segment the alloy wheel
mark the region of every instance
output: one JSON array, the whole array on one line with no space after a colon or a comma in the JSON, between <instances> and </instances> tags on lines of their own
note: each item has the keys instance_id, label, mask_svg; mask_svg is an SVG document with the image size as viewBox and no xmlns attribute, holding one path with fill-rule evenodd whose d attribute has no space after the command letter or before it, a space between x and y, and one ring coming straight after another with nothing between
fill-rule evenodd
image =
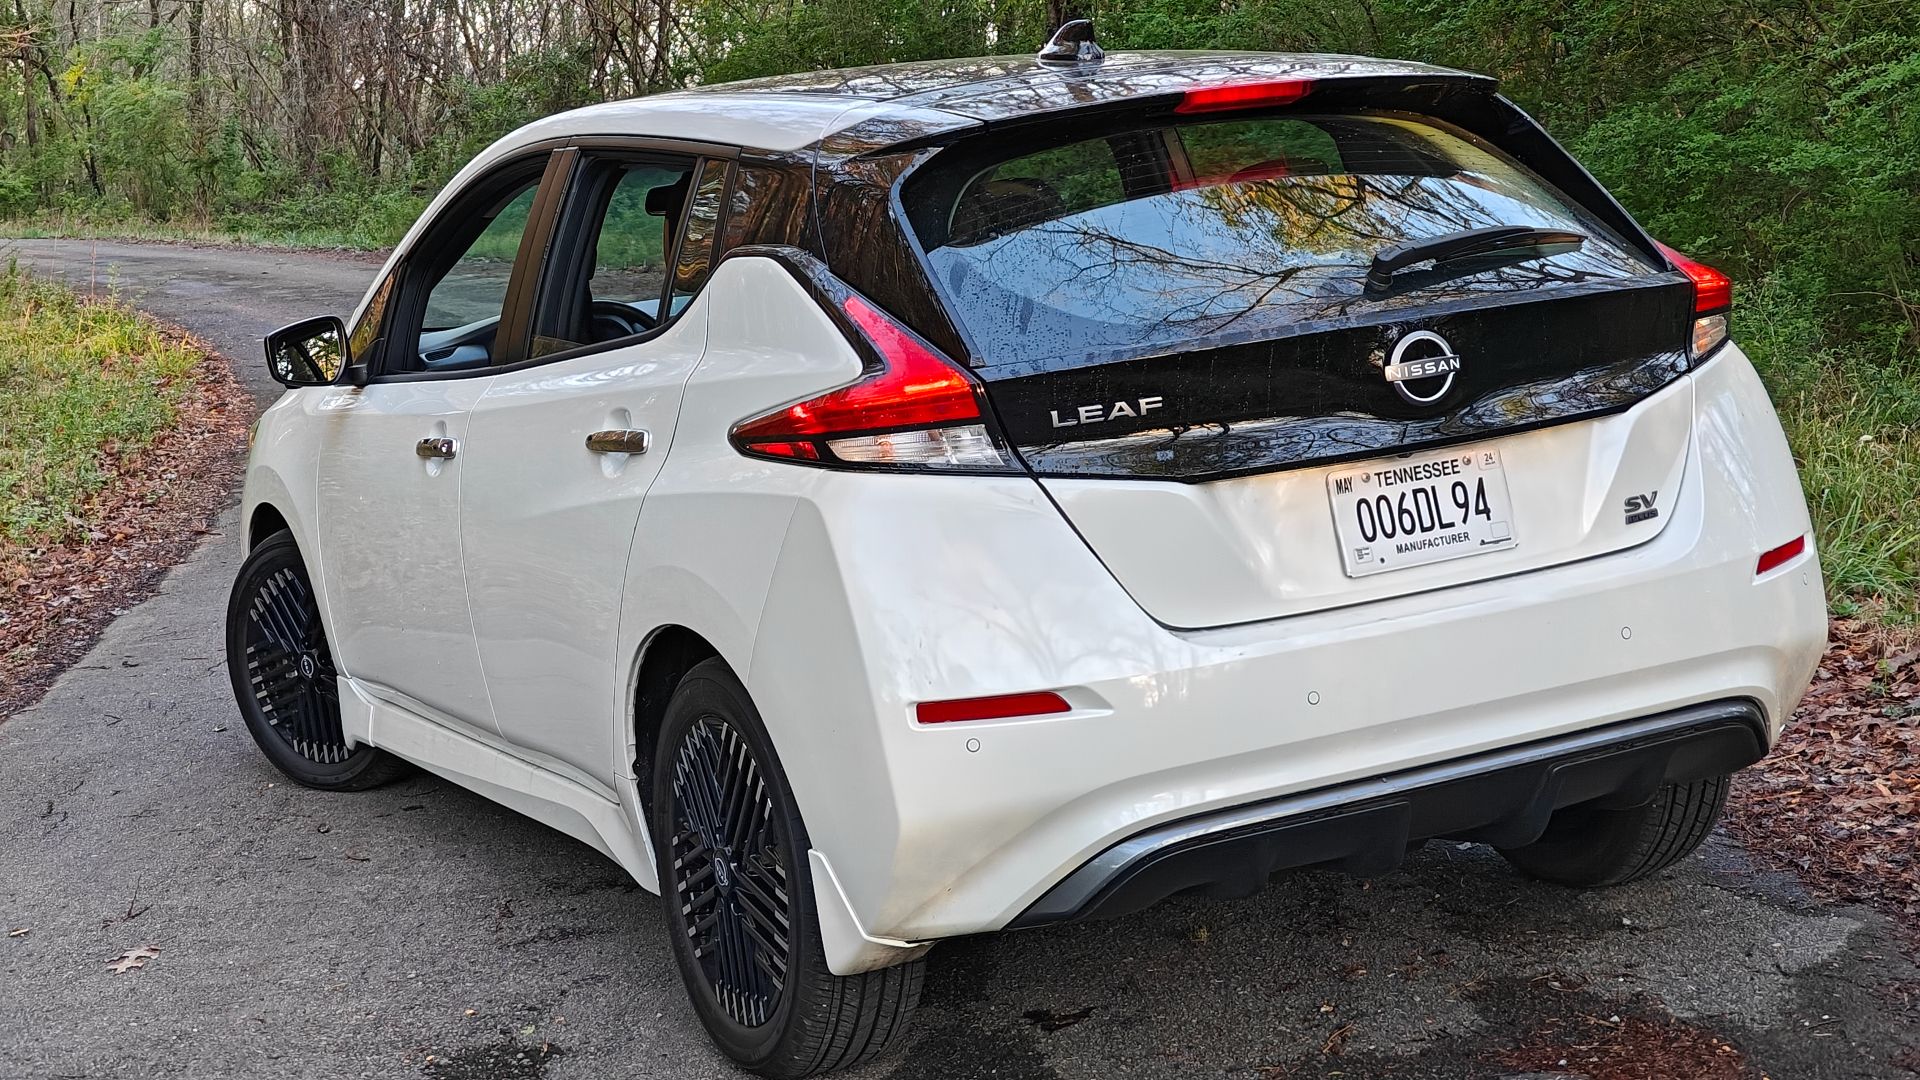
<instances>
[{"instance_id":1,"label":"alloy wheel","mask_svg":"<svg viewBox=\"0 0 1920 1080\"><path fill-rule=\"evenodd\" d=\"M247 683L268 725L302 758L321 765L345 762L353 750L346 744L342 724L336 674L309 582L295 567L281 566L259 583L246 609L244 634Z\"/></svg>"},{"instance_id":2,"label":"alloy wheel","mask_svg":"<svg viewBox=\"0 0 1920 1080\"><path fill-rule=\"evenodd\" d=\"M679 927L713 996L728 1017L745 1028L760 1027L774 1019L787 984L791 942L788 848L786 831L755 755L739 731L717 716L704 716L690 726L679 744L673 766L671 872Z\"/></svg>"}]
</instances>

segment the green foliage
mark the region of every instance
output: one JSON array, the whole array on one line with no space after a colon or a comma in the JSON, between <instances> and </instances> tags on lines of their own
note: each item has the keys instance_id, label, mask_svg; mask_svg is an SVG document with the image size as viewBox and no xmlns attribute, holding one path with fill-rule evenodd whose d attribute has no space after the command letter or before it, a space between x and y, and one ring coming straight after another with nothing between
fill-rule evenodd
<instances>
[{"instance_id":1,"label":"green foliage","mask_svg":"<svg viewBox=\"0 0 1920 1080\"><path fill-rule=\"evenodd\" d=\"M1902 622L1915 619L1915 590L1920 587L1920 483L1920 360L1890 333L1882 340L1837 344L1804 290L1771 278L1741 294L1737 332L1766 379L1801 466L1802 479L1819 534L1823 566L1832 594L1843 609L1865 605Z\"/></svg>"},{"instance_id":2,"label":"green foliage","mask_svg":"<svg viewBox=\"0 0 1920 1080\"><path fill-rule=\"evenodd\" d=\"M8 344L0 353L0 565L5 563L6 548L49 541L68 531L89 498L103 485L110 456L137 451L170 425L197 355L114 304L84 302L66 289L31 279L10 265L0 277L0 338Z\"/></svg>"}]
</instances>

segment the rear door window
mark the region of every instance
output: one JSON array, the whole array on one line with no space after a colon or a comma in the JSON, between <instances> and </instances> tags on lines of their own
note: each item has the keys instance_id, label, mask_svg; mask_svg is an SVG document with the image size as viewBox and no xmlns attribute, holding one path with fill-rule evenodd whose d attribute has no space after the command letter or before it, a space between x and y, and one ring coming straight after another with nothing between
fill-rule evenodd
<instances>
[{"instance_id":1,"label":"rear door window","mask_svg":"<svg viewBox=\"0 0 1920 1080\"><path fill-rule=\"evenodd\" d=\"M543 280L533 322L533 356L542 357L607 346L650 334L670 323L685 305L685 297L678 296L678 261L699 256L704 266L712 240L710 227L697 236L688 235L689 207L702 182L699 159L667 155L625 155L589 156L575 182L559 227L562 240Z\"/></svg>"},{"instance_id":2,"label":"rear door window","mask_svg":"<svg viewBox=\"0 0 1920 1080\"><path fill-rule=\"evenodd\" d=\"M1397 113L1345 113L1242 119L1151 127L992 158L956 146L911 177L904 192L911 225L955 314L971 333L983 365L1034 364L1148 354L1203 339L1251 340L1300 324L1431 304L1436 298L1529 290L1658 272L1600 222L1515 161L1461 131ZM1367 294L1364 279L1376 253L1395 245L1498 224L1575 231L1587 239L1576 247L1509 249L1456 264L1411 267L1383 294Z\"/></svg>"}]
</instances>

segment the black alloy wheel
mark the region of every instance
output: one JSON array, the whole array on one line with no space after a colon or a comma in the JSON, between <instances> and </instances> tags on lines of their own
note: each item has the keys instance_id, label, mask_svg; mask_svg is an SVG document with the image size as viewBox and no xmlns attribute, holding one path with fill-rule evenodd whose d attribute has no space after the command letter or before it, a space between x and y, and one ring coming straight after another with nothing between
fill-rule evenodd
<instances>
[{"instance_id":1,"label":"black alloy wheel","mask_svg":"<svg viewBox=\"0 0 1920 1080\"><path fill-rule=\"evenodd\" d=\"M248 727L263 752L284 773L299 783L326 789L357 790L386 782L403 770L402 762L368 745L349 745L343 730L337 675L310 581L291 535L280 532L257 545L243 564L230 599L227 618L228 665L236 699Z\"/></svg>"},{"instance_id":2,"label":"black alloy wheel","mask_svg":"<svg viewBox=\"0 0 1920 1080\"><path fill-rule=\"evenodd\" d=\"M736 1063L764 1076L788 1080L863 1063L885 1053L909 1027L925 977L923 959L844 976L833 974L826 962L809 859L810 841L788 781L752 699L724 661L717 658L698 663L679 681L668 703L651 759L649 816L670 944L692 1005L716 1046Z\"/></svg>"},{"instance_id":3,"label":"black alloy wheel","mask_svg":"<svg viewBox=\"0 0 1920 1080\"><path fill-rule=\"evenodd\" d=\"M788 978L791 922L789 846L758 763L740 732L716 715L697 719L683 735L673 767L673 833L670 844L674 904L693 955L716 1000L731 1020L745 1028L761 1027L774 1019Z\"/></svg>"}]
</instances>

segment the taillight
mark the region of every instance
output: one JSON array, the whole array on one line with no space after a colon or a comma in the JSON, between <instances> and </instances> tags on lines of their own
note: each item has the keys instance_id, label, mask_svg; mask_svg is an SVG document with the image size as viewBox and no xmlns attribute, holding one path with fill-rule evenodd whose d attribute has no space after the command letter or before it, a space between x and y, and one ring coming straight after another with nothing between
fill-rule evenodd
<instances>
[{"instance_id":1,"label":"taillight","mask_svg":"<svg viewBox=\"0 0 1920 1080\"><path fill-rule=\"evenodd\" d=\"M840 312L871 354L868 372L855 382L829 392L740 422L731 433L736 445L743 453L784 460L848 467L1007 471L1015 466L992 431L981 406L979 388L970 375L893 318L859 296L847 292L839 301Z\"/></svg>"},{"instance_id":2,"label":"taillight","mask_svg":"<svg viewBox=\"0 0 1920 1080\"><path fill-rule=\"evenodd\" d=\"M1658 244L1660 249L1676 267L1692 281L1695 297L1695 316L1690 344L1691 355L1696 361L1703 358L1728 339L1728 314L1731 305L1732 282L1724 273L1691 259L1665 244Z\"/></svg>"},{"instance_id":3,"label":"taillight","mask_svg":"<svg viewBox=\"0 0 1920 1080\"><path fill-rule=\"evenodd\" d=\"M1188 89L1174 111L1179 114L1196 114L1284 105L1298 101L1311 92L1313 84L1310 80L1291 79Z\"/></svg>"}]
</instances>

